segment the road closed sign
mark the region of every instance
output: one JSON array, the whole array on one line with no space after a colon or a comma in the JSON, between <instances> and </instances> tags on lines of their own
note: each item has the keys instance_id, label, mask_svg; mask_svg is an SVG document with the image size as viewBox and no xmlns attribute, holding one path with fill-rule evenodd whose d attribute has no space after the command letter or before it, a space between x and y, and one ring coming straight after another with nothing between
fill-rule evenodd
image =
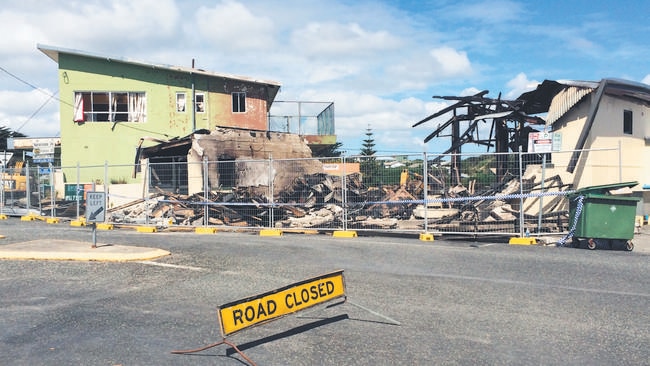
<instances>
[{"instance_id":1,"label":"road closed sign","mask_svg":"<svg viewBox=\"0 0 650 366\"><path fill-rule=\"evenodd\" d=\"M263 294L239 300L220 306L219 315L223 336L228 335L249 327L278 318L282 316L296 312L330 300L345 296L345 283L342 270L304 280Z\"/></svg>"},{"instance_id":2,"label":"road closed sign","mask_svg":"<svg viewBox=\"0 0 650 366\"><path fill-rule=\"evenodd\" d=\"M105 198L105 192L97 192L91 191L86 193L86 208L85 217L87 222L95 223L98 222L105 222L105 207L106 203Z\"/></svg>"}]
</instances>

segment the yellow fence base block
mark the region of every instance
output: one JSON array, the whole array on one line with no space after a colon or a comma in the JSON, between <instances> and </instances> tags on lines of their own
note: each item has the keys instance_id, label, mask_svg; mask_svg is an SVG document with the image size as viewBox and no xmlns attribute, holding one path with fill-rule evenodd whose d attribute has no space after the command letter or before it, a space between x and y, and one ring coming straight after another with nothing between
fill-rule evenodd
<instances>
[{"instance_id":1,"label":"yellow fence base block","mask_svg":"<svg viewBox=\"0 0 650 366\"><path fill-rule=\"evenodd\" d=\"M4 239L7 237L4 235L0 235L0 239Z\"/></svg>"},{"instance_id":2,"label":"yellow fence base block","mask_svg":"<svg viewBox=\"0 0 650 366\"><path fill-rule=\"evenodd\" d=\"M152 233L157 232L157 231L156 227L150 226L140 226L142 227L137 227L136 230L137 232L146 233Z\"/></svg>"},{"instance_id":3,"label":"yellow fence base block","mask_svg":"<svg viewBox=\"0 0 650 366\"><path fill-rule=\"evenodd\" d=\"M308 229L286 229L286 227L283 231L283 233L303 234L308 235L315 235L319 234L319 231L318 230Z\"/></svg>"},{"instance_id":4,"label":"yellow fence base block","mask_svg":"<svg viewBox=\"0 0 650 366\"><path fill-rule=\"evenodd\" d=\"M70 222L70 226L79 227L87 226L86 225L86 221L85 217L81 216L83 217L78 217L77 220L73 220Z\"/></svg>"},{"instance_id":5,"label":"yellow fence base block","mask_svg":"<svg viewBox=\"0 0 650 366\"><path fill-rule=\"evenodd\" d=\"M514 237L510 238L509 243L511 245L535 245L537 244L537 240L535 238L527 237Z\"/></svg>"},{"instance_id":6,"label":"yellow fence base block","mask_svg":"<svg viewBox=\"0 0 650 366\"><path fill-rule=\"evenodd\" d=\"M261 229L259 235L262 236L272 236L276 237L284 235L283 234L283 232L281 230L277 229Z\"/></svg>"},{"instance_id":7,"label":"yellow fence base block","mask_svg":"<svg viewBox=\"0 0 650 366\"><path fill-rule=\"evenodd\" d=\"M434 237L433 234L429 233L421 233L419 237L420 240L423 241L434 241Z\"/></svg>"},{"instance_id":8,"label":"yellow fence base block","mask_svg":"<svg viewBox=\"0 0 650 366\"><path fill-rule=\"evenodd\" d=\"M60 219L58 218L49 217L51 218L46 218L46 223L51 224L58 224L60 221Z\"/></svg>"},{"instance_id":9,"label":"yellow fence base block","mask_svg":"<svg viewBox=\"0 0 650 366\"><path fill-rule=\"evenodd\" d=\"M333 237L342 238L356 238L357 236L357 232L355 231L334 231L333 233Z\"/></svg>"},{"instance_id":10,"label":"yellow fence base block","mask_svg":"<svg viewBox=\"0 0 650 366\"><path fill-rule=\"evenodd\" d=\"M195 233L198 234L214 234L218 231L217 230L216 228L206 227L198 227L195 229Z\"/></svg>"},{"instance_id":11,"label":"yellow fence base block","mask_svg":"<svg viewBox=\"0 0 650 366\"><path fill-rule=\"evenodd\" d=\"M78 227L82 227L87 225L86 224L85 220L73 220L70 222L70 226Z\"/></svg>"},{"instance_id":12,"label":"yellow fence base block","mask_svg":"<svg viewBox=\"0 0 650 366\"><path fill-rule=\"evenodd\" d=\"M5 214L0 214L0 220L4 220L8 219L8 216Z\"/></svg>"},{"instance_id":13,"label":"yellow fence base block","mask_svg":"<svg viewBox=\"0 0 650 366\"><path fill-rule=\"evenodd\" d=\"M101 223L97 223L96 225L96 229L101 230L112 230L114 229L114 225L113 224Z\"/></svg>"},{"instance_id":14,"label":"yellow fence base block","mask_svg":"<svg viewBox=\"0 0 650 366\"><path fill-rule=\"evenodd\" d=\"M26 216L21 216L21 221L34 221L39 218L38 217L34 215L24 215Z\"/></svg>"}]
</instances>

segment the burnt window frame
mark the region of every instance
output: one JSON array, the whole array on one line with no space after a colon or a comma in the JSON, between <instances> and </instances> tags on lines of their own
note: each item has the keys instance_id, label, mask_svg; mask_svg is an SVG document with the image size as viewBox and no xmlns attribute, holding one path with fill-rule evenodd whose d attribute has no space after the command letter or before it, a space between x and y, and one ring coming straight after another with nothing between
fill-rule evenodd
<instances>
[{"instance_id":1,"label":"burnt window frame","mask_svg":"<svg viewBox=\"0 0 650 366\"><path fill-rule=\"evenodd\" d=\"M234 92L230 95L232 95L232 113L246 113L246 93L244 92Z\"/></svg>"}]
</instances>

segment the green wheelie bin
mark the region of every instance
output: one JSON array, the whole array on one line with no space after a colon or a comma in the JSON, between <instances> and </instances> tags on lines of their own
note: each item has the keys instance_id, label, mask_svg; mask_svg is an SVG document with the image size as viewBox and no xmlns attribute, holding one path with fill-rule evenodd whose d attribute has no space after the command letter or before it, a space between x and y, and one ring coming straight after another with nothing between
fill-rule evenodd
<instances>
[{"instance_id":1,"label":"green wheelie bin","mask_svg":"<svg viewBox=\"0 0 650 366\"><path fill-rule=\"evenodd\" d=\"M633 250L634 222L637 204L641 200L637 197L610 194L610 192L618 189L635 187L638 181L587 187L579 189L569 195L570 205L570 215L572 226L572 247L585 247L592 250L597 248L608 249L615 249L620 248L629 251Z\"/></svg>"}]
</instances>

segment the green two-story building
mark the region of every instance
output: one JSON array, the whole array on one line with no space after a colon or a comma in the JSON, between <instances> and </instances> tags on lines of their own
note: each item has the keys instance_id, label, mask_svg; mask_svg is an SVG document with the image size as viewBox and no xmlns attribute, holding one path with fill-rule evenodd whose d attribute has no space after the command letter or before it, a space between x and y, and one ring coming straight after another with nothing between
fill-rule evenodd
<instances>
[{"instance_id":1,"label":"green two-story building","mask_svg":"<svg viewBox=\"0 0 650 366\"><path fill-rule=\"evenodd\" d=\"M111 167L107 183L112 181L131 182L136 148L189 135L198 130L213 130L218 127L231 127L263 131L268 131L268 112L280 88L279 82L210 72L192 67L180 67L148 63L38 44L37 48L58 64L60 111L61 165L67 182L97 180L97 173L89 169L80 169L78 173L76 167L103 165L106 161Z\"/></svg>"}]
</instances>

